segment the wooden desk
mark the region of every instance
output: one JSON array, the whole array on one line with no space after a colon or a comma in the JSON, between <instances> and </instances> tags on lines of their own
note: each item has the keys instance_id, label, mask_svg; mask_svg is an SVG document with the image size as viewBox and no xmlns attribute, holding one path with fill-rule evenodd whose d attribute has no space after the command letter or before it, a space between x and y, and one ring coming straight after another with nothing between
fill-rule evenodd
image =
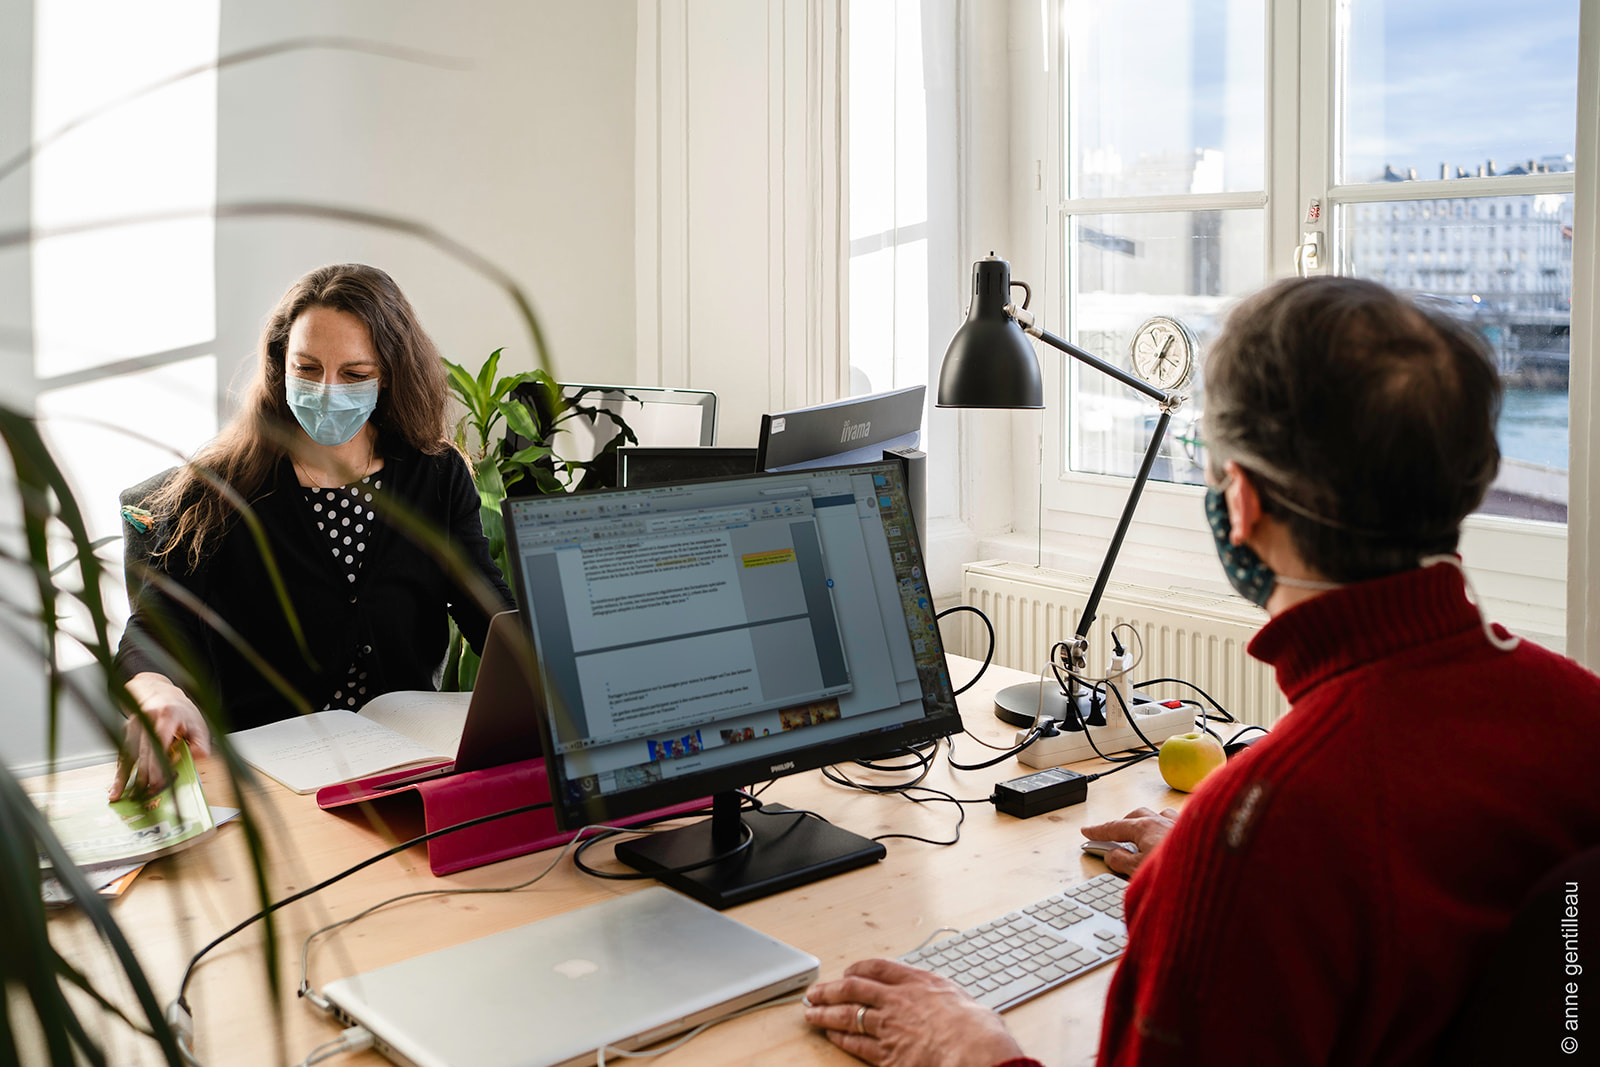
<instances>
[{"instance_id":1,"label":"wooden desk","mask_svg":"<svg viewBox=\"0 0 1600 1067\"><path fill-rule=\"evenodd\" d=\"M880 864L731 909L730 915L819 957L824 978L835 977L854 959L908 953L938 927L966 928L1105 871L1100 862L1080 854L1078 826L1113 818L1141 805L1157 809L1180 804L1183 795L1167 790L1151 760L1092 785L1086 803L1025 821L998 814L986 805L970 805L959 843L949 848L892 839ZM515 884L547 866L554 852L538 853L441 879L431 877L420 845L279 912L278 983L269 991L263 967L264 942L259 924L216 949L198 969L188 996L195 1013L196 1053L207 1066L299 1063L312 1048L338 1035L336 1025L294 996L305 935L387 897L414 890ZM546 879L513 894L429 897L392 906L318 942L311 957L311 986L596 902L652 883L600 881L581 875L566 858ZM164 1005L172 998L186 961L204 942L258 909L242 832L230 824L208 842L153 864L114 907ZM320 812L311 800L270 784L245 799L259 807L269 828L269 892L275 900L329 876L393 843L361 818ZM797 1006L783 1006L712 1028L683 1048L652 1061L667 1066L857 1064L804 1024ZM902 831L947 841L957 821L955 806L845 790L814 772L779 780L762 798L816 811L863 836ZM1113 968L1103 968L1007 1013L1006 1021L1026 1049L1052 1067L1090 1062L1097 1044L1101 1009ZM991 715L993 693L1028 676L992 666L982 681L959 699L968 733L996 745L1008 743L1014 733ZM985 798L994 782L1030 772L1012 759L983 771L952 771L942 755L925 782L963 799ZM51 921L52 939L80 965L107 974L109 959L82 918L70 910ZM158 1063L150 1043L102 1017L98 1031L113 1063ZM235 803L220 766L201 766L212 804ZM975 764L995 755L968 737L956 737L957 759ZM385 1063L370 1052L329 1061L340 1066ZM959 685L978 665L952 656L952 672ZM600 844L587 858L606 865L610 848ZM894 781L852 766L849 773L863 780ZM74 777L109 778L109 769L74 773Z\"/></svg>"}]
</instances>

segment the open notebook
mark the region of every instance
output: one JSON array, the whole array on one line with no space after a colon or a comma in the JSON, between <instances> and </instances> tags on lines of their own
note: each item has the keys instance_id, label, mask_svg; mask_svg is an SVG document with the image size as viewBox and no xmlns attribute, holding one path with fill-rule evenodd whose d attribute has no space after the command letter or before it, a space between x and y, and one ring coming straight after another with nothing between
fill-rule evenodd
<instances>
[{"instance_id":1,"label":"open notebook","mask_svg":"<svg viewBox=\"0 0 1600 1067\"><path fill-rule=\"evenodd\" d=\"M245 762L294 791L303 794L334 784L407 768L444 774L506 764L539 756L540 748L534 716L536 666L531 642L522 629L517 611L506 611L491 620L475 689L470 693L404 691L378 695L359 712L324 710L228 735Z\"/></svg>"}]
</instances>

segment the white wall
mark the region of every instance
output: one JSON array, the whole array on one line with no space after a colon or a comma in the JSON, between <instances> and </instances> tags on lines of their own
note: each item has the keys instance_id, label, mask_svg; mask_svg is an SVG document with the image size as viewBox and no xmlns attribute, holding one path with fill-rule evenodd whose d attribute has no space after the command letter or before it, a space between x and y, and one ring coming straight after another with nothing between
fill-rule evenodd
<instances>
[{"instance_id":1,"label":"white wall","mask_svg":"<svg viewBox=\"0 0 1600 1067\"><path fill-rule=\"evenodd\" d=\"M218 416L229 414L228 391L251 361L261 323L290 281L326 262L361 260L393 273L447 357L475 368L495 347L507 347L504 370L532 367L531 343L506 297L487 280L414 237L338 223L289 218L230 219L229 205L266 201L328 204L405 217L459 241L507 271L531 298L541 316L557 377L627 383L635 381L634 206L636 0L483 0L458 6L410 0L287 0L270 4L222 0L219 55L308 36L361 38L453 57L468 69L446 69L335 49L310 48L226 68L217 76L215 338L176 355L215 355ZM37 377L32 357L31 259L26 249L0 250L0 397L26 407L43 391L63 385ZM33 129L31 0L0 0L0 160L43 133ZM16 691L39 678L37 663L0 642L0 672L12 697L0 706L0 759L27 768L45 755L40 694ZM31 175L25 171L0 182L0 231L28 227ZM70 763L104 756L105 744L83 723L73 723L60 750ZM100 380L132 382L143 366L137 358ZM201 298L172 282L162 296L176 306ZM114 497L84 504L116 523ZM147 407L129 413L134 424L162 417ZM0 595L16 592L7 574ZM0 497L0 524L10 501ZM153 366L175 357L156 353Z\"/></svg>"},{"instance_id":2,"label":"white wall","mask_svg":"<svg viewBox=\"0 0 1600 1067\"><path fill-rule=\"evenodd\" d=\"M843 0L639 0L636 167L638 380L643 384L708 388L719 392L719 444L750 445L757 439L760 413L834 400L849 392L843 348L846 318L843 89Z\"/></svg>"},{"instance_id":3,"label":"white wall","mask_svg":"<svg viewBox=\"0 0 1600 1067\"><path fill-rule=\"evenodd\" d=\"M505 268L527 292L541 316L558 378L626 382L633 380L633 139L635 6L632 0L503 0L448 5L419 0L288 1L265 4L228 0L223 7L221 53L308 35L348 35L463 58L471 70L451 70L320 48L267 59L223 72L219 89L218 202L305 200L391 213L428 224ZM399 281L447 358L476 367L493 349L506 345L508 370L531 368L532 348L508 300L486 280L415 238L331 223L268 219L218 221L218 346L227 385L227 360L252 352L261 320L291 281L309 268L335 260L364 260L385 268Z\"/></svg>"}]
</instances>

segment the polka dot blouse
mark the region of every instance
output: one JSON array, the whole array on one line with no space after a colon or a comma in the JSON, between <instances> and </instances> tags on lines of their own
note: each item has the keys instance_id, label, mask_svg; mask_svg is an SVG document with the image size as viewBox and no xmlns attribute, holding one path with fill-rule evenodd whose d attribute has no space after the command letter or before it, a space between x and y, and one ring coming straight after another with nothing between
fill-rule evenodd
<instances>
[{"instance_id":1,"label":"polka dot blouse","mask_svg":"<svg viewBox=\"0 0 1600 1067\"><path fill-rule=\"evenodd\" d=\"M329 539L330 552L347 583L353 584L356 580L373 527L372 492L382 488L381 477L370 475L358 483L334 489L302 487L317 528ZM337 709L358 709L368 701L367 680L368 676L367 661L372 652L370 644L357 648L343 684L332 695L327 707Z\"/></svg>"}]
</instances>

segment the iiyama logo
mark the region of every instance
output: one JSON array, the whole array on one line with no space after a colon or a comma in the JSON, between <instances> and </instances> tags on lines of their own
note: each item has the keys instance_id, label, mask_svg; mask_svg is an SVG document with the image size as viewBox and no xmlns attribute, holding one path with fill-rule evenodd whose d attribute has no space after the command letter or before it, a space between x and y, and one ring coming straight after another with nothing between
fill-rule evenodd
<instances>
[{"instance_id":1,"label":"iiyama logo","mask_svg":"<svg viewBox=\"0 0 1600 1067\"><path fill-rule=\"evenodd\" d=\"M867 420L853 425L847 421L844 424L840 439L840 443L858 440L867 437L870 432L871 422Z\"/></svg>"},{"instance_id":2,"label":"iiyama logo","mask_svg":"<svg viewBox=\"0 0 1600 1067\"><path fill-rule=\"evenodd\" d=\"M795 766L795 762L791 760L770 767L768 772L775 774L789 770L793 770Z\"/></svg>"}]
</instances>

